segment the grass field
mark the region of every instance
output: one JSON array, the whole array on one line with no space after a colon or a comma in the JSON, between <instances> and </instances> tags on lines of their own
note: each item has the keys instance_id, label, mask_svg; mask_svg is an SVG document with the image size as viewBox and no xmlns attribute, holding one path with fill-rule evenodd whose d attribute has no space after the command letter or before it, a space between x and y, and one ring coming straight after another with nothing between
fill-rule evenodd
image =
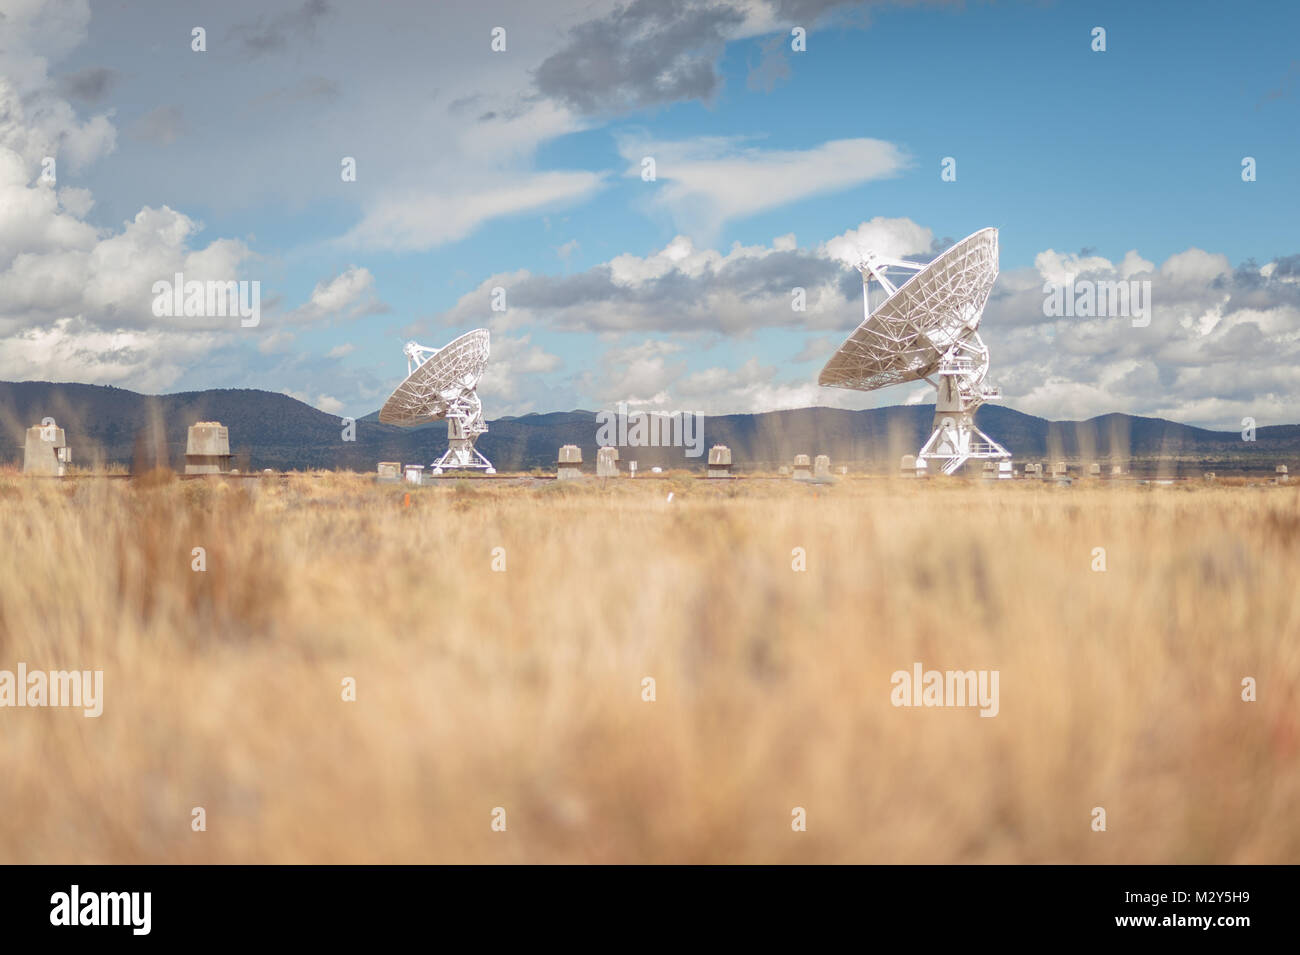
<instances>
[{"instance_id":1,"label":"grass field","mask_svg":"<svg viewBox=\"0 0 1300 955\"><path fill-rule=\"evenodd\" d=\"M0 669L104 669L103 716L52 708L0 708L0 862L1300 862L1300 488L1186 485L1174 487L842 480L832 486L756 481L464 482L414 490L344 474L233 482L0 479ZM891 675L918 662L932 668L1000 672L999 713L891 705ZM1257 702L1242 701L1243 678L1257 680ZM806 810L807 831L792 831L793 808ZM1107 831L1093 831L1094 807L1105 808ZM192 829L194 807L204 808L206 831ZM505 809L506 831L493 831L494 808ZM655 701L643 701L643 678L654 678ZM344 679L355 679L356 701L344 701Z\"/></svg>"}]
</instances>

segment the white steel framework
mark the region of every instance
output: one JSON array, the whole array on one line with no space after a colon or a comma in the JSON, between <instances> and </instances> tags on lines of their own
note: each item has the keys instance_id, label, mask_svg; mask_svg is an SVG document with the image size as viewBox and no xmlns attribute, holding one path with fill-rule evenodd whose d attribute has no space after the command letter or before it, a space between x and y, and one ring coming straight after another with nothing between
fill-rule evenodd
<instances>
[{"instance_id":1,"label":"white steel framework","mask_svg":"<svg viewBox=\"0 0 1300 955\"><path fill-rule=\"evenodd\" d=\"M447 418L448 449L432 466L432 474L440 474L449 469L482 469L490 475L496 472L491 463L475 446L477 438L488 431L476 387L488 360L490 341L487 329L477 329L460 337L441 349L427 347L411 340L402 349L408 360L408 376L394 391L380 411L379 420L384 423L410 426Z\"/></svg>"},{"instance_id":2,"label":"white steel framework","mask_svg":"<svg viewBox=\"0 0 1300 955\"><path fill-rule=\"evenodd\" d=\"M982 312L998 273L997 229L987 228L966 238L927 264L888 259L868 251L858 267L863 279L864 320L834 354L819 375L819 385L866 390L922 379L935 386L938 393L932 434L917 456L917 469L927 468L932 460L947 474L953 474L969 459L1009 459L1011 453L974 426L974 413L984 401L1000 399L1000 391L986 382L990 354L977 332ZM873 313L870 306L870 281L878 282L888 296ZM887 274L892 270L910 273L897 287Z\"/></svg>"}]
</instances>

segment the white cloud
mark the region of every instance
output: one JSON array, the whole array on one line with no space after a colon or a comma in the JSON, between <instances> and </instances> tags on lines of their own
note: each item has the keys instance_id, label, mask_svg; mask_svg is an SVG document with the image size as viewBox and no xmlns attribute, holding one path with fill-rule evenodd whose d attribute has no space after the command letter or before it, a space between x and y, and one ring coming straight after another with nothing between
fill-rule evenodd
<instances>
[{"instance_id":1,"label":"white cloud","mask_svg":"<svg viewBox=\"0 0 1300 955\"><path fill-rule=\"evenodd\" d=\"M906 218L876 217L824 243L821 250L823 254L850 267L856 267L868 250L883 257L900 259L924 254L928 259L934 239L932 231Z\"/></svg>"},{"instance_id":2,"label":"white cloud","mask_svg":"<svg viewBox=\"0 0 1300 955\"><path fill-rule=\"evenodd\" d=\"M521 405L518 400L540 385L539 377L559 370L564 364L560 357L533 343L529 335L514 337L493 335L490 347L491 357L477 390L493 405L496 413L521 413L532 408L528 405Z\"/></svg>"},{"instance_id":3,"label":"white cloud","mask_svg":"<svg viewBox=\"0 0 1300 955\"><path fill-rule=\"evenodd\" d=\"M763 150L733 138L710 137L678 142L624 138L619 143L620 154L630 164L626 176L641 177L644 157L654 158L656 179L666 184L658 188L654 202L668 210L676 227L702 241L710 241L726 222L809 197L897 175L909 162L900 148L889 142L865 138L830 141L806 150Z\"/></svg>"},{"instance_id":4,"label":"white cloud","mask_svg":"<svg viewBox=\"0 0 1300 955\"><path fill-rule=\"evenodd\" d=\"M1109 273L1114 271L1114 265L1108 260L1099 256L1081 256L1071 253L1058 253L1052 248L1039 253L1035 258L1035 266L1044 281L1062 285L1068 284L1081 276L1097 273Z\"/></svg>"},{"instance_id":5,"label":"white cloud","mask_svg":"<svg viewBox=\"0 0 1300 955\"><path fill-rule=\"evenodd\" d=\"M19 253L38 253L56 250L89 250L97 239L96 229L80 220L74 212L61 206L59 193L43 183L33 183L34 164L29 164L16 152L4 145L0 138L0 266L8 266ZM85 202L74 199L74 205L81 206Z\"/></svg>"},{"instance_id":6,"label":"white cloud","mask_svg":"<svg viewBox=\"0 0 1300 955\"><path fill-rule=\"evenodd\" d=\"M70 105L45 93L31 93L13 83L11 74L0 74L0 144L14 151L29 165L39 164L45 157L54 157L56 177L62 165L76 173L116 147L116 132L106 115L99 115L83 123L78 121ZM0 65L7 70L13 61L3 49L3 33L0 31ZM24 101L30 101L36 108L29 114Z\"/></svg>"},{"instance_id":7,"label":"white cloud","mask_svg":"<svg viewBox=\"0 0 1300 955\"><path fill-rule=\"evenodd\" d=\"M27 329L0 339L0 380L46 380L114 384L147 393L158 393L175 386L192 363L203 359L217 343L211 334L150 329L100 329L76 318L63 318L43 327Z\"/></svg>"},{"instance_id":8,"label":"white cloud","mask_svg":"<svg viewBox=\"0 0 1300 955\"><path fill-rule=\"evenodd\" d=\"M720 334L744 337L761 328L780 326L823 330L843 328L860 313L860 277L842 261L854 243L868 242L887 255L911 254L931 246L932 232L909 220L877 217L811 250L792 247L792 236L777 237L771 246L735 244L728 252L699 247L687 236L677 236L659 250L644 256L624 253L575 275L549 276L522 270L489 276L437 319L442 326L471 327L480 321L493 287L500 286L507 289L509 310L491 318L492 330L519 329L535 323L566 331L669 331L698 336ZM795 311L793 288L805 289L804 311Z\"/></svg>"},{"instance_id":9,"label":"white cloud","mask_svg":"<svg viewBox=\"0 0 1300 955\"><path fill-rule=\"evenodd\" d=\"M991 381L1001 385L1006 402L1019 410L1054 419L1080 419L1116 411L1163 417L1217 429L1235 429L1243 415L1278 423L1300 420L1300 299L1286 269L1279 275L1277 261L1257 270L1235 272L1226 256L1193 248L1171 255L1159 267L1130 249L1118 264L1098 255L1063 255L1049 249L1035 257L1035 269L1004 272L994 290L980 331L992 354ZM1072 278L1150 282L1150 325L1135 328L1131 315L1086 318L1046 317L1043 307L1042 281L1064 282Z\"/></svg>"},{"instance_id":10,"label":"white cloud","mask_svg":"<svg viewBox=\"0 0 1300 955\"><path fill-rule=\"evenodd\" d=\"M374 278L371 272L364 267L350 266L336 276L318 283L314 288L309 300L293 312L289 319L296 321L311 321L329 317L353 318L363 314L380 310L384 307L374 294Z\"/></svg>"},{"instance_id":11,"label":"white cloud","mask_svg":"<svg viewBox=\"0 0 1300 955\"><path fill-rule=\"evenodd\" d=\"M541 276L523 272L491 277L441 317L448 323L466 327L482 315L490 286L502 283L510 292L509 327L539 326L601 335L610 345L598 360L581 365L572 380L583 401L630 401L669 409L695 406L712 413L813 405L856 407L933 401L933 389L920 385L868 394L816 387L815 371L861 316L860 281L847 264L866 246L892 257L929 255L933 233L913 221L876 218L812 248L737 245L727 252L701 247L682 235L648 256L620 255L575 276ZM1253 270L1233 271L1227 257L1194 249L1175 254L1158 266L1131 249L1117 262L1098 255L1065 255L1049 249L1035 257L1036 267L1007 269L996 283L981 331L992 352L991 382L1000 385L1009 406L1053 419L1083 418L1113 411L1165 416L1190 423L1229 427L1249 413L1275 422L1300 419L1300 288L1295 280L1297 262L1287 258ZM1151 282L1151 325L1135 328L1130 315L1095 318L1048 318L1044 313L1043 279L1068 277ZM788 363L766 363L748 352L747 342L759 329L791 331ZM732 360L700 371L685 356L724 342ZM808 312L791 311L790 287L806 285ZM645 337L653 331L673 337Z\"/></svg>"},{"instance_id":12,"label":"white cloud","mask_svg":"<svg viewBox=\"0 0 1300 955\"><path fill-rule=\"evenodd\" d=\"M98 115L82 123L69 103L50 93L49 67L84 41L90 18L89 0L66 0L60 3L46 3L41 0L9 0L0 17L0 146L16 152L27 168L38 165L46 156L55 158L57 167L64 164L74 172L113 150L116 142L115 130L106 115Z\"/></svg>"},{"instance_id":13,"label":"white cloud","mask_svg":"<svg viewBox=\"0 0 1300 955\"><path fill-rule=\"evenodd\" d=\"M1231 265L1226 256L1219 254L1212 254L1196 248L1192 248L1171 256L1160 266L1160 275L1166 285L1181 288L1201 289L1220 276L1230 275L1232 270Z\"/></svg>"},{"instance_id":14,"label":"white cloud","mask_svg":"<svg viewBox=\"0 0 1300 955\"><path fill-rule=\"evenodd\" d=\"M328 414L341 415L345 407L344 403L330 395L322 393L313 398L310 393L298 390L286 389L282 393L296 400L315 408Z\"/></svg>"},{"instance_id":15,"label":"white cloud","mask_svg":"<svg viewBox=\"0 0 1300 955\"><path fill-rule=\"evenodd\" d=\"M403 191L386 197L367 212L362 220L339 241L343 245L370 250L423 251L448 242L463 238L488 221L587 198L601 187L602 177L597 173L557 171L537 173L511 179L504 185L498 182L471 189L449 186L445 189Z\"/></svg>"},{"instance_id":16,"label":"white cloud","mask_svg":"<svg viewBox=\"0 0 1300 955\"><path fill-rule=\"evenodd\" d=\"M143 209L118 232L103 235L55 206L52 192L38 184L24 185L7 177L0 179L0 243L10 238L8 267L0 272L0 335L31 327L45 327L60 319L72 317L106 330L163 326L191 330L228 328L238 324L227 318L156 318L152 311L154 282L173 279L178 271L189 281L236 279L251 252L238 240L217 240L202 248L192 250L188 243L201 227L188 217L167 207ZM27 245L6 210L28 209L29 239ZM0 169L11 168L17 157L0 146Z\"/></svg>"},{"instance_id":17,"label":"white cloud","mask_svg":"<svg viewBox=\"0 0 1300 955\"><path fill-rule=\"evenodd\" d=\"M0 21L0 377L112 383L154 392L173 386L195 364L207 360L223 341L217 329L231 330L229 320L159 319L152 314L152 284L183 271L189 280L234 279L251 253L241 241L220 239L198 249L190 244L203 226L167 206L143 208L117 230L96 228L84 220L95 204L87 188L57 185L64 175L111 152L117 139L106 114L82 122L68 103L54 94L48 66L84 40L90 9L85 2L44 3L28 1L7 3ZM55 184L43 179L47 157L54 158Z\"/></svg>"}]
</instances>

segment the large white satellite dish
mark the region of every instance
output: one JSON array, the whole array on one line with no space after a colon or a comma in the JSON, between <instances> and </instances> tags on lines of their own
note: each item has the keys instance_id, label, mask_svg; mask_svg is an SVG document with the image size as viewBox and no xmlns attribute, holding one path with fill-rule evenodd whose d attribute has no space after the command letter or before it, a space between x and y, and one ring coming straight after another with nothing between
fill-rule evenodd
<instances>
[{"instance_id":1,"label":"large white satellite dish","mask_svg":"<svg viewBox=\"0 0 1300 955\"><path fill-rule=\"evenodd\" d=\"M382 423L410 426L446 418L448 425L448 451L432 465L434 475L452 468L484 469L487 474L496 474L494 467L474 446L477 437L488 431L476 389L489 357L489 331L476 328L440 349L425 347L413 341L407 343L403 350L408 359L408 376L387 399L379 414Z\"/></svg>"},{"instance_id":2,"label":"large white satellite dish","mask_svg":"<svg viewBox=\"0 0 1300 955\"><path fill-rule=\"evenodd\" d=\"M982 312L998 273L998 232L988 227L969 236L926 264L887 259L868 251L858 267L863 279L864 320L828 361L818 379L820 385L868 391L913 380L925 380L938 389L933 433L917 456L918 469L934 459L946 474L953 474L969 459L1008 459L1011 453L974 426L974 412L985 400L1000 399L1000 390L984 382L989 367L989 352L977 332ZM869 284L873 278L886 290L887 297L873 313L870 307ZM886 275L891 269L913 273L897 287Z\"/></svg>"}]
</instances>

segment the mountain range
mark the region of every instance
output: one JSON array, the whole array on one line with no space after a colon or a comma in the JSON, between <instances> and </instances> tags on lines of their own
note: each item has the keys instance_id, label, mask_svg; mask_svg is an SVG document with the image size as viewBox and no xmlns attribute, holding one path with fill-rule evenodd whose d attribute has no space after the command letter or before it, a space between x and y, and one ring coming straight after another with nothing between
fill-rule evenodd
<instances>
[{"instance_id":1,"label":"mountain range","mask_svg":"<svg viewBox=\"0 0 1300 955\"><path fill-rule=\"evenodd\" d=\"M445 425L439 422L408 429L378 423L375 412L356 421L353 440L345 440L345 421L278 392L224 389L150 396L110 386L29 381L0 383L0 464L21 464L26 429L50 416L65 430L76 466L161 464L182 468L188 426L199 420L218 420L229 428L231 449L241 470L270 468L277 470L340 469L373 472L378 461L429 463L446 449ZM1082 421L1051 421L991 403L978 410L977 422L983 430L1013 452L1015 460L1130 461L1132 466L1269 470L1283 462L1294 472L1300 462L1300 425L1259 426L1252 442L1237 431L1212 431L1166 420L1114 413ZM704 468L708 447L719 443L731 447L735 470L774 470L798 454L829 454L833 464L858 469L893 470L903 454L915 453L930 432L934 405L910 405L855 411L819 407L762 413L712 416L702 419L703 456L687 458L684 447L621 448L621 461L637 460L642 473L654 466ZM588 469L594 469L598 425L596 412L579 410L493 419L477 445L500 471L553 469L560 445L578 444Z\"/></svg>"}]
</instances>

